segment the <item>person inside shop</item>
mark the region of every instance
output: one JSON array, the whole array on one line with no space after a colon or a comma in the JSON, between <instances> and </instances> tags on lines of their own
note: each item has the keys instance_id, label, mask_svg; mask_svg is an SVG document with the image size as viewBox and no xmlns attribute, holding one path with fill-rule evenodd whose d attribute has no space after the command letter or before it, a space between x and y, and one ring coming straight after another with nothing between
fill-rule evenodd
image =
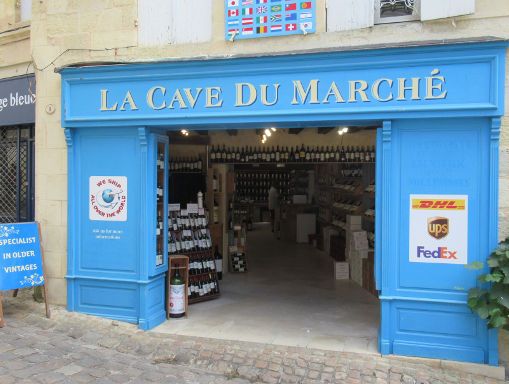
<instances>
[{"instance_id":1,"label":"person inside shop","mask_svg":"<svg viewBox=\"0 0 509 384\"><path fill-rule=\"evenodd\" d=\"M276 231L275 230L276 214L276 210L279 209L279 193L277 188L275 182L272 182L268 195L268 206L270 214L272 232Z\"/></svg>"}]
</instances>

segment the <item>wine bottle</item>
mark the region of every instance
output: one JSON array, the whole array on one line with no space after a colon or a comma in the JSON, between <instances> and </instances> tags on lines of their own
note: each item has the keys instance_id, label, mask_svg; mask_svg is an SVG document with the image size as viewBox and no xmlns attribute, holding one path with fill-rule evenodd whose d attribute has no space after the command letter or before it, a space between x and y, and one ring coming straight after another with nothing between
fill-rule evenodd
<instances>
[{"instance_id":1,"label":"wine bottle","mask_svg":"<svg viewBox=\"0 0 509 384\"><path fill-rule=\"evenodd\" d=\"M173 275L170 280L170 318L179 318L185 315L185 295L186 293L184 280L181 278L179 270L179 265L177 264Z\"/></svg>"},{"instance_id":2,"label":"wine bottle","mask_svg":"<svg viewBox=\"0 0 509 384\"><path fill-rule=\"evenodd\" d=\"M218 245L216 245L215 248L214 257L215 263L215 267L218 279L220 280L222 279L223 263L223 258L220 252L219 253Z\"/></svg>"}]
</instances>

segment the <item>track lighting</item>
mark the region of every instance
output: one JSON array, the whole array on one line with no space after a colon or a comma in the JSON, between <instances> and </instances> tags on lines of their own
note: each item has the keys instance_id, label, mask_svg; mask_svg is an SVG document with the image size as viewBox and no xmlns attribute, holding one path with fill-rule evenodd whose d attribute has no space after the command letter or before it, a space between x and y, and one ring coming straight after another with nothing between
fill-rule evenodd
<instances>
[{"instance_id":1,"label":"track lighting","mask_svg":"<svg viewBox=\"0 0 509 384\"><path fill-rule=\"evenodd\" d=\"M272 134L271 130L267 129L266 128L264 132L267 137L270 137Z\"/></svg>"},{"instance_id":2,"label":"track lighting","mask_svg":"<svg viewBox=\"0 0 509 384\"><path fill-rule=\"evenodd\" d=\"M182 135L187 136L189 135L189 131L185 129L183 129L180 131Z\"/></svg>"}]
</instances>

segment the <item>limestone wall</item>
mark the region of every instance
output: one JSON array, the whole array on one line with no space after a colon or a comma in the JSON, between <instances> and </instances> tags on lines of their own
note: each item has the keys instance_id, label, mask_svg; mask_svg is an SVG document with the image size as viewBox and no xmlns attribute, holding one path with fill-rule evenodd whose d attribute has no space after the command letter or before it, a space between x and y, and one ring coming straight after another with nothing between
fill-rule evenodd
<instances>
[{"instance_id":1,"label":"limestone wall","mask_svg":"<svg viewBox=\"0 0 509 384\"><path fill-rule=\"evenodd\" d=\"M50 299L54 303L65 303L66 241L66 209L67 205L66 156L66 147L60 119L60 76L54 72L55 68L76 63L95 62L123 62L165 60L195 57L226 57L243 54L269 54L313 49L344 48L367 45L403 43L407 42L492 36L509 38L509 2L505 0L477 0L477 14L462 17L426 22L410 22L380 25L360 30L330 33L325 33L325 0L318 0L317 33L309 35L238 41L233 43L224 41L223 27L224 19L223 0L214 0L213 10L212 39L205 43L143 47L138 46L137 31L137 0L40 0L33 3L31 31L32 52L36 67L38 94L36 132L36 217L41 223L46 244ZM503 120L501 144L500 215L500 236L509 235L509 117ZM52 114L45 112L48 105L56 106L56 112ZM506 86L506 102L509 106L509 92ZM0 61L5 56L0 51Z\"/></svg>"}]
</instances>

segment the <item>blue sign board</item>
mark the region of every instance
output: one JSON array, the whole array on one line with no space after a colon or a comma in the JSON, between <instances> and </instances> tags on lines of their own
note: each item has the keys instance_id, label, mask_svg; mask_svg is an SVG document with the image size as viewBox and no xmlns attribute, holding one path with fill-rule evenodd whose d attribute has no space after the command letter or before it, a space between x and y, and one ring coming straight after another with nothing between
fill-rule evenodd
<instances>
[{"instance_id":1,"label":"blue sign board","mask_svg":"<svg viewBox=\"0 0 509 384\"><path fill-rule=\"evenodd\" d=\"M6 290L24 288L38 286L44 284L44 278L38 223L32 222L30 223L0 224L0 290Z\"/></svg>"}]
</instances>

